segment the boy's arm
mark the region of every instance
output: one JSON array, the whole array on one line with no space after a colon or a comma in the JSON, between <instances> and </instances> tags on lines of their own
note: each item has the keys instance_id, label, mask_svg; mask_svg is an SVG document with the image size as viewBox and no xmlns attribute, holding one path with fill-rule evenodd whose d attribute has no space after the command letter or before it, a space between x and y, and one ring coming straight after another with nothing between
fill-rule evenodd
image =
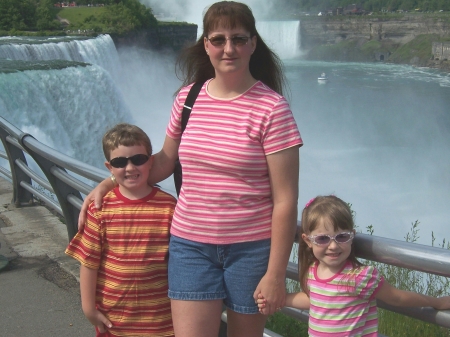
<instances>
[{"instance_id":1,"label":"boy's arm","mask_svg":"<svg viewBox=\"0 0 450 337\"><path fill-rule=\"evenodd\" d=\"M450 309L450 296L446 296L438 298L409 291L400 290L390 285L388 282L384 281L376 296L376 298L381 300L386 303L394 306L403 307L432 307L438 310Z\"/></svg>"},{"instance_id":2,"label":"boy's arm","mask_svg":"<svg viewBox=\"0 0 450 337\"><path fill-rule=\"evenodd\" d=\"M309 310L310 308L310 300L306 293L302 292L298 292L296 293L288 293L286 296L286 306L291 307L302 310Z\"/></svg>"},{"instance_id":3,"label":"boy's arm","mask_svg":"<svg viewBox=\"0 0 450 337\"><path fill-rule=\"evenodd\" d=\"M82 309L87 319L95 326L99 329L99 332L105 332L105 326L111 328L112 326L111 322L96 308L96 290L97 276L98 270L94 269L81 265L80 268L80 289L82 305Z\"/></svg>"}]
</instances>

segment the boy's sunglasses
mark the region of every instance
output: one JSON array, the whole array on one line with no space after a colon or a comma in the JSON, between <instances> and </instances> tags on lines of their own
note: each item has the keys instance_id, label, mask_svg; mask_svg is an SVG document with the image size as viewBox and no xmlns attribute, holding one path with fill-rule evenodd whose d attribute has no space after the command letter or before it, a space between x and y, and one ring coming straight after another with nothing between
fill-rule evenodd
<instances>
[{"instance_id":1,"label":"boy's sunglasses","mask_svg":"<svg viewBox=\"0 0 450 337\"><path fill-rule=\"evenodd\" d=\"M226 37L223 35L217 35L207 39L212 45L216 47L221 47L226 45L227 40L230 40L234 46L242 46L247 44L250 37L244 36L238 36Z\"/></svg>"},{"instance_id":2,"label":"boy's sunglasses","mask_svg":"<svg viewBox=\"0 0 450 337\"><path fill-rule=\"evenodd\" d=\"M109 161L110 165L115 168L123 168L127 166L129 160L132 164L138 166L145 164L149 159L149 156L148 156L144 154L137 154L130 157L118 157L114 158Z\"/></svg>"},{"instance_id":3,"label":"boy's sunglasses","mask_svg":"<svg viewBox=\"0 0 450 337\"><path fill-rule=\"evenodd\" d=\"M313 243L317 245L329 245L332 239L333 240L338 244L340 243L342 244L351 241L354 237L354 233L352 232L344 232L333 236L328 235L324 234L318 235L312 235L308 236L308 239Z\"/></svg>"}]
</instances>

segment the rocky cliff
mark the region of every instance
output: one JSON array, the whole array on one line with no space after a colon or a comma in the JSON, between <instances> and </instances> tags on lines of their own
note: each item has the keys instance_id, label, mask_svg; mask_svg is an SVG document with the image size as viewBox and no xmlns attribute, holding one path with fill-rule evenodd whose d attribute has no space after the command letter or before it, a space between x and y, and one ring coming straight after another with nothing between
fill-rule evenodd
<instances>
[{"instance_id":1,"label":"rocky cliff","mask_svg":"<svg viewBox=\"0 0 450 337\"><path fill-rule=\"evenodd\" d=\"M416 15L405 15L400 17L390 18L363 16L330 16L302 19L300 23L301 29L301 44L303 49L309 49L318 45L339 43L344 40L353 39L377 40L379 41L388 39L395 43L404 44L423 34L435 34L441 36L450 36L450 18L442 16L428 17Z\"/></svg>"},{"instance_id":2,"label":"rocky cliff","mask_svg":"<svg viewBox=\"0 0 450 337\"><path fill-rule=\"evenodd\" d=\"M344 16L307 17L300 21L301 47L308 59L318 59L330 61L383 61L441 68L446 70L450 69L449 61L441 55L435 57L433 43L442 43L450 41L450 17L446 15L431 15L407 14L392 17L352 16L348 15Z\"/></svg>"}]
</instances>

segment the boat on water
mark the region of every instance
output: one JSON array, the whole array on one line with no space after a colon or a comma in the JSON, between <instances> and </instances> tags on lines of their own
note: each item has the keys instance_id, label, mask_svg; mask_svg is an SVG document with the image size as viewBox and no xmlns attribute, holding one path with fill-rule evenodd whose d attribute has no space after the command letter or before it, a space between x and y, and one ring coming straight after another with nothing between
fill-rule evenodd
<instances>
[{"instance_id":1,"label":"boat on water","mask_svg":"<svg viewBox=\"0 0 450 337\"><path fill-rule=\"evenodd\" d=\"M326 83L328 80L328 78L325 73L322 73L318 78L318 82L321 83Z\"/></svg>"}]
</instances>

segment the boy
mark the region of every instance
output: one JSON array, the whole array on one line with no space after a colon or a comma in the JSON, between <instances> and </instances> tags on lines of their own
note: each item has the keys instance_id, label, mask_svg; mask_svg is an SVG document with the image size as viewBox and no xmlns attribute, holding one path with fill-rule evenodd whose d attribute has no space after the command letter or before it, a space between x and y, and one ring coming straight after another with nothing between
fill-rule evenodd
<instances>
[{"instance_id":1,"label":"boy","mask_svg":"<svg viewBox=\"0 0 450 337\"><path fill-rule=\"evenodd\" d=\"M119 124L105 133L102 142L106 160L105 165L112 174L111 179L117 186L104 197L101 209L96 209L92 202L89 207L86 224L74 237L66 250L66 254L80 261L80 287L83 313L95 327L98 336L112 337L119 336L174 336L170 307L170 301L167 295L167 267L169 234L170 226L176 202L175 198L156 187L148 186L147 179L153 162L151 142L146 133L136 126L128 124Z\"/></svg>"}]
</instances>

